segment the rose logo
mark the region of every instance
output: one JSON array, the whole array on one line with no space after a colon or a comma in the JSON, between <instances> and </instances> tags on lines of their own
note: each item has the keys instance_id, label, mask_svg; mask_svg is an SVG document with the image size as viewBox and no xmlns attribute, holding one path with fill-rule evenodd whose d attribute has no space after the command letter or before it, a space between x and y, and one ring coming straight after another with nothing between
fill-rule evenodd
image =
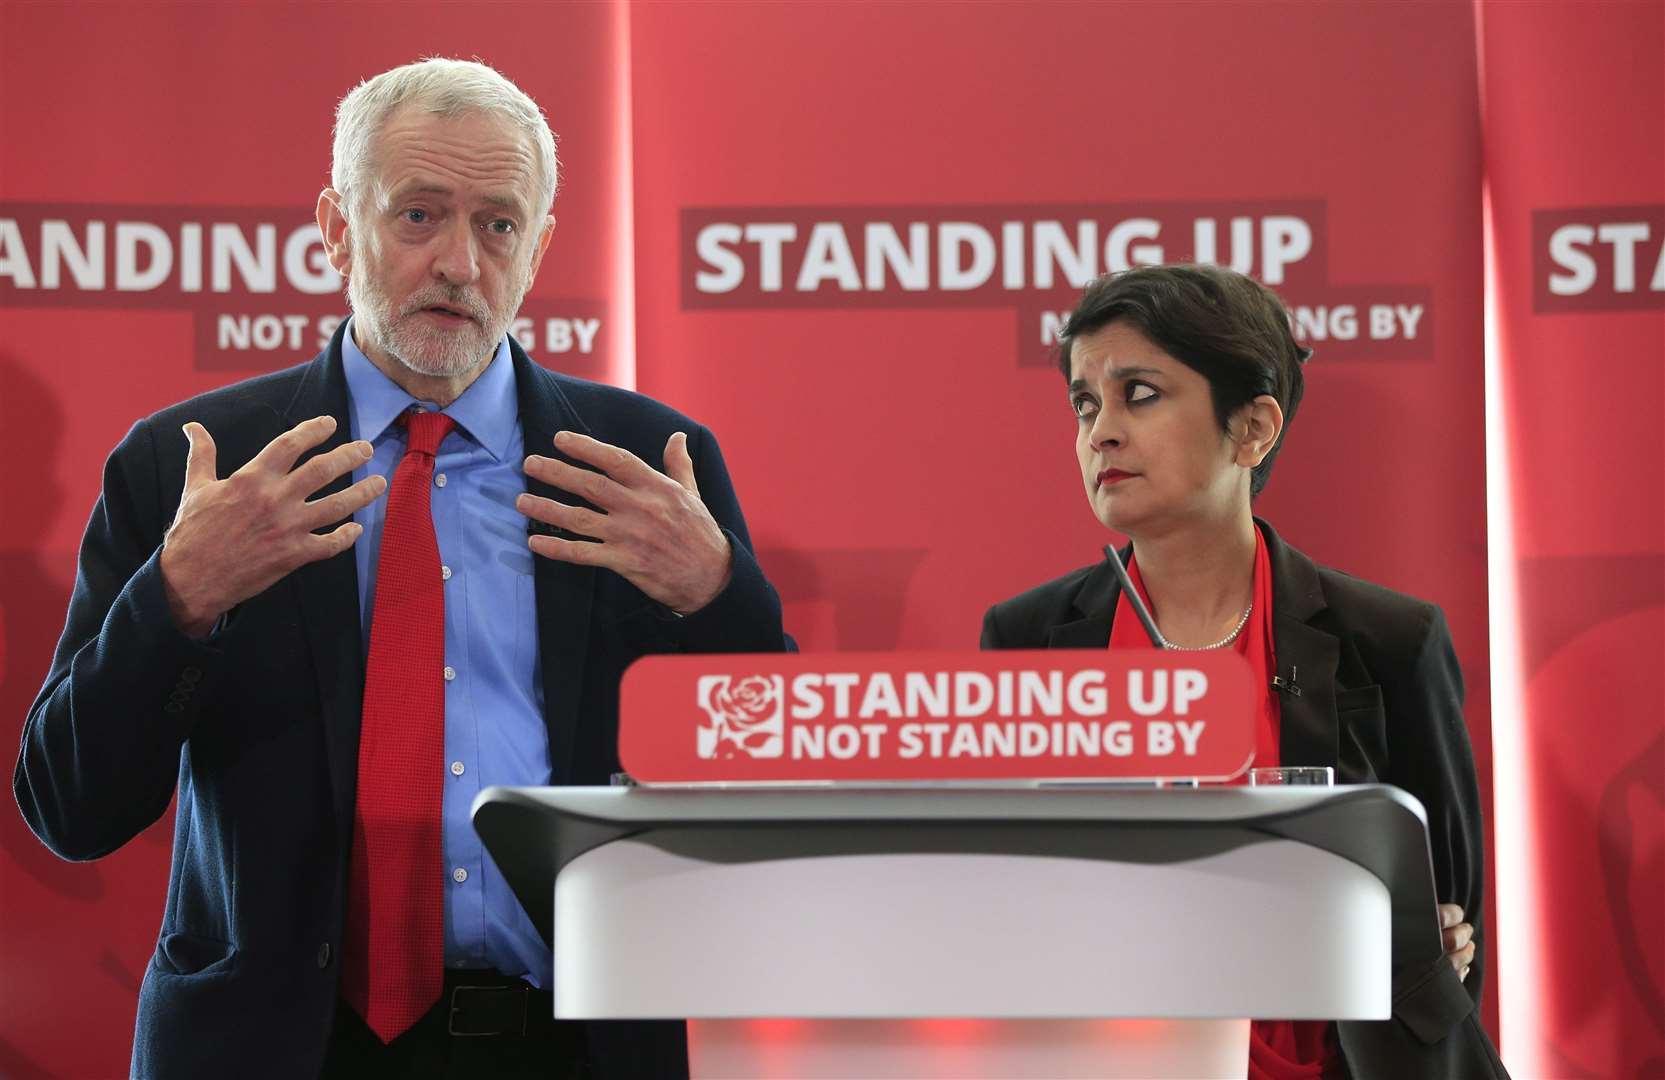
<instances>
[{"instance_id":1,"label":"rose logo","mask_svg":"<svg viewBox=\"0 0 1665 1080\"><path fill-rule=\"evenodd\" d=\"M697 754L702 759L733 758L741 755L758 758L780 757L783 752L783 702L784 680L782 676L751 675L737 680L734 676L701 676L697 689L698 703L710 722L697 728Z\"/></svg>"}]
</instances>

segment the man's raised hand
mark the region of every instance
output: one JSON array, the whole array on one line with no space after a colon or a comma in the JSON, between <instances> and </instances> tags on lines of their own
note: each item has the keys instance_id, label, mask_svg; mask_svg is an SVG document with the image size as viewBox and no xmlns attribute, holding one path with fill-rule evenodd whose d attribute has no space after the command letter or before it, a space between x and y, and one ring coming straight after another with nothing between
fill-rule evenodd
<instances>
[{"instance_id":1,"label":"man's raised hand","mask_svg":"<svg viewBox=\"0 0 1665 1080\"><path fill-rule=\"evenodd\" d=\"M733 568L729 541L700 498L685 433L672 434L664 451L664 474L629 452L578 433L562 432L555 437L555 446L566 455L602 470L597 473L537 454L525 459L526 475L582 498L600 509L601 513L528 494L519 495L516 508L529 517L601 541L596 543L533 535L528 544L540 556L576 564L600 566L618 572L648 596L679 614L690 614L705 606L727 586Z\"/></svg>"},{"instance_id":2,"label":"man's raised hand","mask_svg":"<svg viewBox=\"0 0 1665 1080\"><path fill-rule=\"evenodd\" d=\"M239 603L262 592L300 566L335 555L353 545L363 529L351 520L320 536L312 531L348 517L383 494L387 481L374 475L325 498L308 501L310 494L370 459L373 450L366 440L347 443L294 468L301 454L327 440L337 427L334 417L322 416L304 422L277 437L230 477L218 479L215 442L203 425L193 422L183 426L189 445L183 492L176 516L165 537L160 565L171 613L180 629L194 638L207 635L221 615Z\"/></svg>"}]
</instances>

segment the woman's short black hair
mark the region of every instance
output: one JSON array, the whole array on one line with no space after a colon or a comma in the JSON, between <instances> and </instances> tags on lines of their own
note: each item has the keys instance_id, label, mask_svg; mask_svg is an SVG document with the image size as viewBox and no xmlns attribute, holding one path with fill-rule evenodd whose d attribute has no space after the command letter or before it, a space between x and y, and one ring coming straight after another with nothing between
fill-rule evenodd
<instances>
[{"instance_id":1,"label":"woman's short black hair","mask_svg":"<svg viewBox=\"0 0 1665 1080\"><path fill-rule=\"evenodd\" d=\"M1204 376L1209 382L1216 418L1224 432L1233 413L1262 393L1273 397L1283 410L1285 435L1303 397L1302 365L1312 353L1295 341L1288 310L1273 292L1246 275L1211 265L1177 264L1138 268L1102 276L1091 282L1059 333L1058 365L1067 382L1071 377L1071 351L1074 340L1118 321L1131 325L1173 357ZM1284 435L1251 474L1251 495L1257 495L1266 486Z\"/></svg>"}]
</instances>

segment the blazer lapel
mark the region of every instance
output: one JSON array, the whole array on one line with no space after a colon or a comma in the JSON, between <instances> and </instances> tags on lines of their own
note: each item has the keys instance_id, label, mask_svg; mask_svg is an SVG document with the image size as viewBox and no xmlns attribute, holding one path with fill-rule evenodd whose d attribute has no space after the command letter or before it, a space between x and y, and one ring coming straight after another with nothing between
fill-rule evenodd
<instances>
[{"instance_id":1,"label":"blazer lapel","mask_svg":"<svg viewBox=\"0 0 1665 1080\"><path fill-rule=\"evenodd\" d=\"M1339 638L1311 624L1327 608L1316 565L1302 553L1286 545L1266 523L1257 519L1266 540L1273 578L1275 675L1294 686L1281 694L1279 762L1290 765L1337 765L1339 738L1335 697L1340 645Z\"/></svg>"},{"instance_id":2,"label":"blazer lapel","mask_svg":"<svg viewBox=\"0 0 1665 1080\"><path fill-rule=\"evenodd\" d=\"M1104 649L1108 647L1112 616L1120 590L1119 582L1107 559L1084 578L1072 602L1074 609L1084 617L1075 621L1056 625L1048 631L1048 648L1091 648Z\"/></svg>"},{"instance_id":3,"label":"blazer lapel","mask_svg":"<svg viewBox=\"0 0 1665 1080\"><path fill-rule=\"evenodd\" d=\"M364 660L355 555L351 548L335 556L297 569L288 579L301 610L323 710L324 735L338 835L349 838L356 787L364 676ZM317 416L332 415L337 421L336 430L326 442L300 460L326 452L353 440L341 350L344 322L325 353L310 364L284 414L285 428ZM320 497L346 489L351 483L351 472L341 475L313 496Z\"/></svg>"},{"instance_id":4,"label":"blazer lapel","mask_svg":"<svg viewBox=\"0 0 1665 1080\"><path fill-rule=\"evenodd\" d=\"M573 747L590 639L590 626L597 569L536 556L534 576L540 661L553 784L571 783ZM537 367L511 337L525 454L536 454L569 460L554 449L553 436L562 429L590 433L550 374ZM527 476L528 493L571 504L576 497ZM529 521L529 534L539 527Z\"/></svg>"}]
</instances>

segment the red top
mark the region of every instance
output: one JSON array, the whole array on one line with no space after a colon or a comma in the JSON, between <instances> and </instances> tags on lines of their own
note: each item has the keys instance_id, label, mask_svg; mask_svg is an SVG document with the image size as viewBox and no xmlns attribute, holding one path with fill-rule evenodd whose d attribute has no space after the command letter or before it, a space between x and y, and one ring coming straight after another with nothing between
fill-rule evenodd
<instances>
[{"instance_id":1,"label":"red top","mask_svg":"<svg viewBox=\"0 0 1665 1080\"><path fill-rule=\"evenodd\" d=\"M1322 1080L1346 1076L1334 1024L1327 1021L1251 1021L1248 1080ZM1255 767L1274 767L1279 764L1280 702L1270 683L1276 669L1272 625L1272 581L1267 547L1258 530L1253 589L1253 613L1232 646L1250 665L1257 685L1265 689L1255 714ZM1125 593L1118 599L1109 644L1109 648L1148 648L1151 644ZM1128 558L1128 574L1147 607L1151 606L1134 558Z\"/></svg>"}]
</instances>

